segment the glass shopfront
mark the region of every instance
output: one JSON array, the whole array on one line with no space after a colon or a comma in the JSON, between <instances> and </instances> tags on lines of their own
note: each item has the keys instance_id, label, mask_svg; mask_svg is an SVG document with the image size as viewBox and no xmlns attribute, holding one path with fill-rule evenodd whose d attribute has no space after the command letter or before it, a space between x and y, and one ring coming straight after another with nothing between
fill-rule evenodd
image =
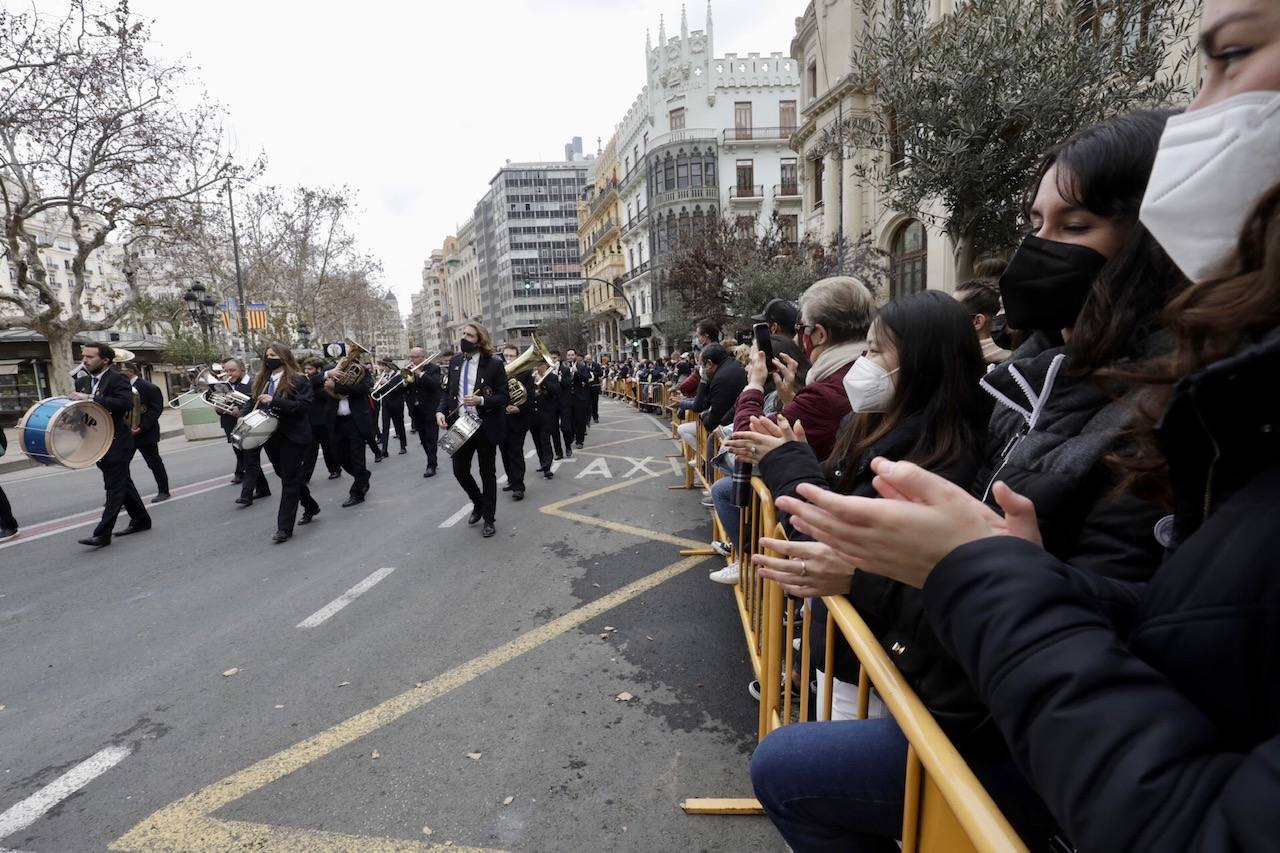
<instances>
[{"instance_id":1,"label":"glass shopfront","mask_svg":"<svg viewBox=\"0 0 1280 853\"><path fill-rule=\"evenodd\" d=\"M30 359L8 359L0 361L0 426L10 426L16 423L31 406L48 395L49 386L46 362Z\"/></svg>"}]
</instances>

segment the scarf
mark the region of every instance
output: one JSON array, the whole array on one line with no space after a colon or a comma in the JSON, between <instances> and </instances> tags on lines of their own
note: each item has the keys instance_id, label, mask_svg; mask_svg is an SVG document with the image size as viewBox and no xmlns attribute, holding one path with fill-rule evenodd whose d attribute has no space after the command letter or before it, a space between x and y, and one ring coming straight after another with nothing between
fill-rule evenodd
<instances>
[{"instance_id":1,"label":"scarf","mask_svg":"<svg viewBox=\"0 0 1280 853\"><path fill-rule=\"evenodd\" d=\"M843 366L852 362L860 356L866 349L866 340L857 340L827 347L813 362L808 373L807 384L813 384L819 382L833 374Z\"/></svg>"}]
</instances>

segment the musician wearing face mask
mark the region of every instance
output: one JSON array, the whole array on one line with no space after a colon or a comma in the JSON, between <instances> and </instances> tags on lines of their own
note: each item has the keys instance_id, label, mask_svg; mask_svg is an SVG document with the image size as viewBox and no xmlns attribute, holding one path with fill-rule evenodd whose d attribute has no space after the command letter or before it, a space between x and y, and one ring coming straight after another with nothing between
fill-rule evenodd
<instances>
[{"instance_id":1,"label":"musician wearing face mask","mask_svg":"<svg viewBox=\"0 0 1280 853\"><path fill-rule=\"evenodd\" d=\"M325 371L323 385L327 395L336 395L337 399L328 409L328 427L338 463L353 479L348 498L342 505L345 509L363 503L370 488L371 474L366 463L365 449L372 443L376 447L375 423L370 401L372 383L367 369L356 382L349 382L350 377L337 367Z\"/></svg>"},{"instance_id":2,"label":"musician wearing face mask","mask_svg":"<svg viewBox=\"0 0 1280 853\"><path fill-rule=\"evenodd\" d=\"M248 397L251 391L251 386L244 361L237 357L230 357L222 363L223 371L232 390ZM231 434L238 421L239 413L219 412L220 424L232 449L235 459L235 468L230 484L241 485L244 475L243 453L231 443ZM257 496L266 496L270 494L264 480L262 490Z\"/></svg>"},{"instance_id":3,"label":"musician wearing face mask","mask_svg":"<svg viewBox=\"0 0 1280 853\"><path fill-rule=\"evenodd\" d=\"M462 327L460 352L451 359L448 368L448 394L442 398L437 416L438 428L447 429L462 416L479 418L479 427L451 458L455 478L472 502L473 509L467 523L473 526L483 519L482 535L487 538L496 534L495 520L498 489L496 469L497 453L506 436L507 377L501 359L496 357L488 330L482 324L471 322ZM477 484L471 472L472 460L478 456L481 484Z\"/></svg>"},{"instance_id":4,"label":"musician wearing face mask","mask_svg":"<svg viewBox=\"0 0 1280 853\"><path fill-rule=\"evenodd\" d=\"M123 372L140 398L141 412L139 423L132 431L137 451L145 460L156 481L157 493L150 503L158 503L169 499L169 483L166 469L158 448L160 437L159 419L164 406L164 396L158 387L142 378L138 364L133 362L123 364Z\"/></svg>"},{"instance_id":5,"label":"musician wearing face mask","mask_svg":"<svg viewBox=\"0 0 1280 853\"><path fill-rule=\"evenodd\" d=\"M72 399L97 401L112 414L115 435L107 453L96 465L102 471L106 500L101 520L90 537L78 540L81 544L96 548L109 545L113 535L123 536L151 529L151 520L131 478L130 464L135 452L134 438L128 421L134 407L134 393L124 375L110 368L116 353L107 344L91 343L82 346L82 364L87 374L76 378L76 392L70 395ZM121 508L129 514L130 522L125 529L112 533Z\"/></svg>"}]
</instances>

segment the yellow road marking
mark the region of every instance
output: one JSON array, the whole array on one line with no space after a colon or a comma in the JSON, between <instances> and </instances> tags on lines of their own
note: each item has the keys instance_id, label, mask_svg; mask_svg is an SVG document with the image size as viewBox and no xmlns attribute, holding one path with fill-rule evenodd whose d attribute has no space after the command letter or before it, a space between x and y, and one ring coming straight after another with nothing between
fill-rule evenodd
<instances>
[{"instance_id":1,"label":"yellow road marking","mask_svg":"<svg viewBox=\"0 0 1280 853\"><path fill-rule=\"evenodd\" d=\"M393 722L428 703L533 650L706 561L704 555L685 558L577 608L490 651L283 750L153 813L111 844L112 850L154 853L191 853L195 851L249 849L271 853L308 853L358 850L385 853L441 851L487 853L480 849L396 839L366 837L213 818L212 813ZM686 547L704 544L634 526L564 511L564 507L661 476L647 475L569 498L540 508L545 513L648 539Z\"/></svg>"}]
</instances>

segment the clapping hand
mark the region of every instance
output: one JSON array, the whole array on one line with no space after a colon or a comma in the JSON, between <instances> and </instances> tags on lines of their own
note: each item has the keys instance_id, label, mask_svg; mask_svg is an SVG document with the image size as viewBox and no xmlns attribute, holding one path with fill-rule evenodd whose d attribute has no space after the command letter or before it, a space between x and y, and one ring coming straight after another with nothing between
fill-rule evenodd
<instances>
[{"instance_id":1,"label":"clapping hand","mask_svg":"<svg viewBox=\"0 0 1280 853\"><path fill-rule=\"evenodd\" d=\"M751 430L743 432L735 432L723 445L740 460L744 462L757 462L774 449L788 441L804 441L804 429L799 421L793 426L780 414L776 424L768 418L753 416L751 420Z\"/></svg>"}]
</instances>

